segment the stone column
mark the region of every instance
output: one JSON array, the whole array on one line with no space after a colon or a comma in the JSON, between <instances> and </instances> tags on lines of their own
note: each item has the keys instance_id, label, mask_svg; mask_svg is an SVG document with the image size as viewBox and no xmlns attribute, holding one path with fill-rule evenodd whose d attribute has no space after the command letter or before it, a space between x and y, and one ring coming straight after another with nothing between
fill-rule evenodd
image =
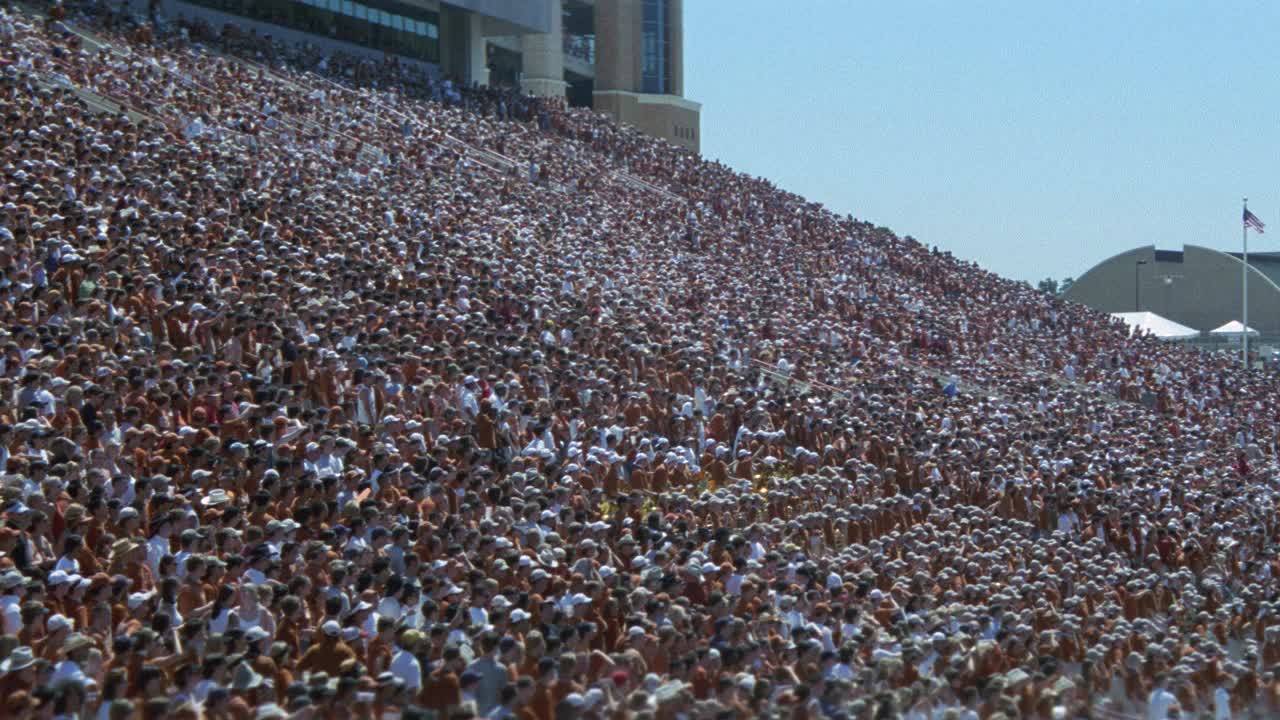
<instances>
[{"instance_id":1,"label":"stone column","mask_svg":"<svg viewBox=\"0 0 1280 720\"><path fill-rule=\"evenodd\" d=\"M639 3L634 0L596 0L594 8L594 27L596 38L595 91L637 91L639 86L641 39L641 15Z\"/></svg>"},{"instance_id":2,"label":"stone column","mask_svg":"<svg viewBox=\"0 0 1280 720\"><path fill-rule=\"evenodd\" d=\"M467 34L469 82L488 86L489 78L489 71L487 67L487 42L483 34L483 18L477 13L472 12L467 14Z\"/></svg>"},{"instance_id":3,"label":"stone column","mask_svg":"<svg viewBox=\"0 0 1280 720\"><path fill-rule=\"evenodd\" d=\"M528 34L521 37L523 67L521 81L521 87L525 92L544 97L564 97L568 82L564 80L562 25L562 0L552 0L549 4L551 14L550 31L545 34Z\"/></svg>"}]
</instances>

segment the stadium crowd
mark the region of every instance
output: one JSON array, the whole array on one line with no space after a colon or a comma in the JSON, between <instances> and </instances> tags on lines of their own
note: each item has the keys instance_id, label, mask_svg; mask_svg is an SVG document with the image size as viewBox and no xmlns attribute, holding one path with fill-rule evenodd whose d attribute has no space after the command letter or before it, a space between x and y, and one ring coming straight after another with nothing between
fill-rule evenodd
<instances>
[{"instance_id":1,"label":"stadium crowd","mask_svg":"<svg viewBox=\"0 0 1280 720\"><path fill-rule=\"evenodd\" d=\"M0 466L0 701L4 717L27 718L606 718L1249 718L1280 714L1280 615L1274 374L1241 371L1232 357L1173 348L879 227L849 218L577 108L429 79L397 66L243 42L244 34L189 27L188 41L152 42L72 9L65 22L0 10ZM93 112L107 98L128 112Z\"/></svg>"}]
</instances>

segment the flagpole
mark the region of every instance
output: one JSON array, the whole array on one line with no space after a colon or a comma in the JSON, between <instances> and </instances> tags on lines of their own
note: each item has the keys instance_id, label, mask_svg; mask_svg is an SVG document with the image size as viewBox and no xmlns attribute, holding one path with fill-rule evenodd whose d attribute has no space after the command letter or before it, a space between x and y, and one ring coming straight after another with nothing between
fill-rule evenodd
<instances>
[{"instance_id":1,"label":"flagpole","mask_svg":"<svg viewBox=\"0 0 1280 720\"><path fill-rule=\"evenodd\" d=\"M1242 322L1244 326L1243 330L1242 361L1245 370L1248 370L1248 343L1249 339L1248 308L1248 251L1247 246L1248 224L1242 222ZM1247 196L1243 201L1244 214L1247 214Z\"/></svg>"}]
</instances>

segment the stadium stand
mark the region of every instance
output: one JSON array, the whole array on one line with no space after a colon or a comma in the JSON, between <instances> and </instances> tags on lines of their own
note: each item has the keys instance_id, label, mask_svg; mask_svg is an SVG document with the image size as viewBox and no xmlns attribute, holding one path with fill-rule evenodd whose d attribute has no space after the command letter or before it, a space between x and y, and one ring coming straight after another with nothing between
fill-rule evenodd
<instances>
[{"instance_id":1,"label":"stadium stand","mask_svg":"<svg viewBox=\"0 0 1280 720\"><path fill-rule=\"evenodd\" d=\"M1274 374L1242 372L1232 357L1176 349L882 228L850 218L582 111L492 88L458 88L399 67L275 45L232 29L189 26L152 34L98 3L79 3L59 20L18 6L0 10L0 345L0 512L0 697L7 717L179 718L446 717L536 718L853 718L1262 717L1280 714L1276 442L1280 412Z\"/></svg>"}]
</instances>

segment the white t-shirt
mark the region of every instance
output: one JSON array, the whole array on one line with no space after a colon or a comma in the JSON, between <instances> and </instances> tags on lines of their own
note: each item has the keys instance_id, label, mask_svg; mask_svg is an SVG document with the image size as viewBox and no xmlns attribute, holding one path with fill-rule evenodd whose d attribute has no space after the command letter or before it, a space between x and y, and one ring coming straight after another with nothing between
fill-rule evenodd
<instances>
[{"instance_id":1,"label":"white t-shirt","mask_svg":"<svg viewBox=\"0 0 1280 720\"><path fill-rule=\"evenodd\" d=\"M405 683L406 689L416 692L422 688L422 681L421 666L417 658L405 649L397 647L389 667L390 672Z\"/></svg>"},{"instance_id":2,"label":"white t-shirt","mask_svg":"<svg viewBox=\"0 0 1280 720\"><path fill-rule=\"evenodd\" d=\"M5 595L0 597L0 614L3 618L4 633L7 635L17 635L22 628L21 611L21 605L19 600L16 595Z\"/></svg>"},{"instance_id":3,"label":"white t-shirt","mask_svg":"<svg viewBox=\"0 0 1280 720\"><path fill-rule=\"evenodd\" d=\"M1214 720L1231 720L1233 716L1230 706L1230 696L1225 688L1219 687L1215 689L1213 698L1214 702Z\"/></svg>"},{"instance_id":4,"label":"white t-shirt","mask_svg":"<svg viewBox=\"0 0 1280 720\"><path fill-rule=\"evenodd\" d=\"M1147 720L1166 720L1168 717L1169 709L1177 703L1176 695L1163 688L1157 688L1150 693L1148 700Z\"/></svg>"}]
</instances>

